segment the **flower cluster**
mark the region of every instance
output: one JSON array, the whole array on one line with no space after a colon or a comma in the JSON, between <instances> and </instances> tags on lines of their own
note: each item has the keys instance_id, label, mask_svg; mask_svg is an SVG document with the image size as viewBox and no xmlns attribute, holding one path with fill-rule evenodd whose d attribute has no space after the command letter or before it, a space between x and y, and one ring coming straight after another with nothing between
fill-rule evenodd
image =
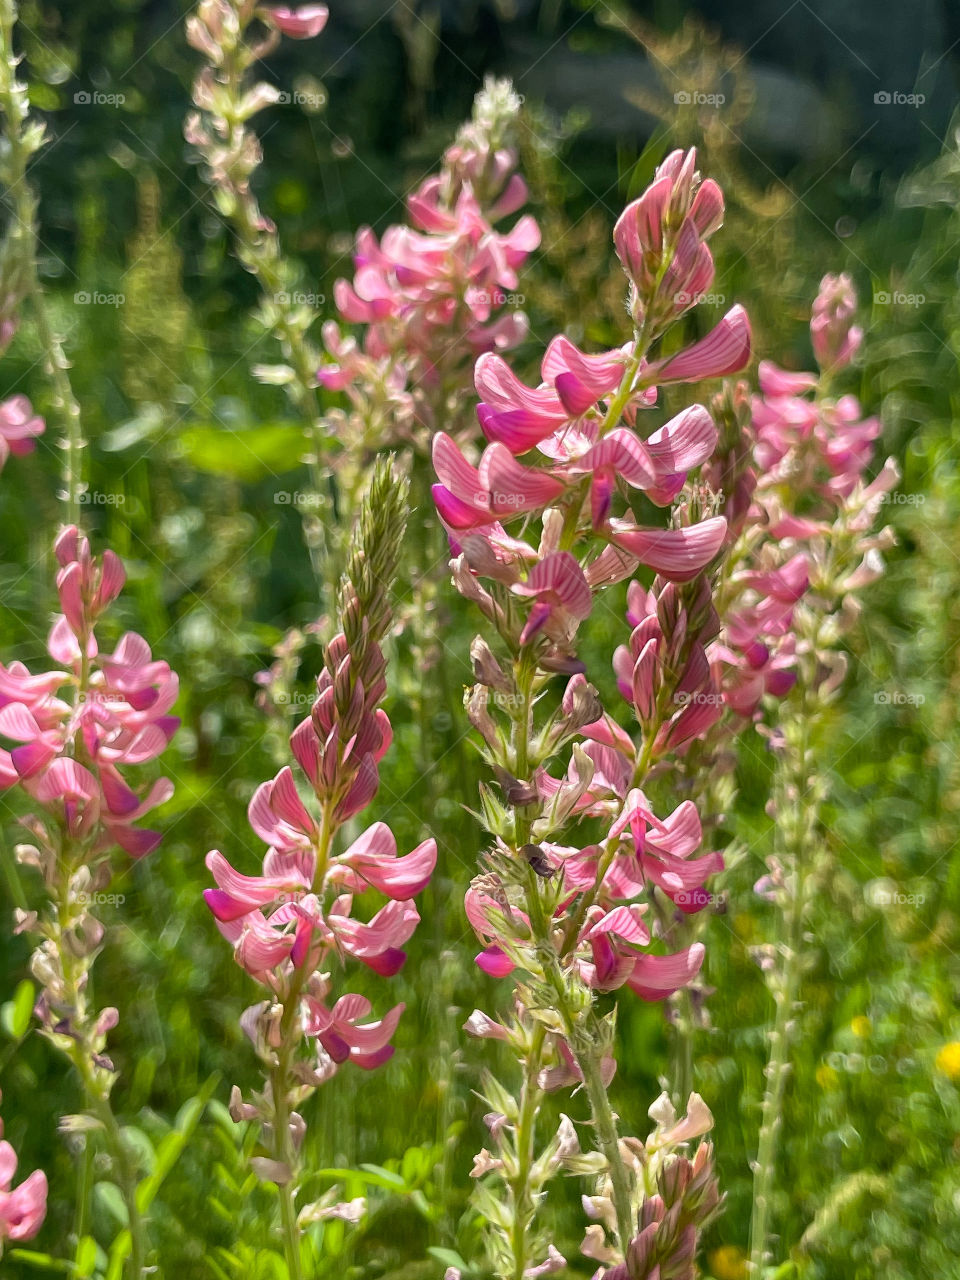
<instances>
[{"instance_id":1,"label":"flower cluster","mask_svg":"<svg viewBox=\"0 0 960 1280\"><path fill-rule=\"evenodd\" d=\"M615 1070L613 1015L601 1018L594 1009L594 993L628 987L645 1000L662 1000L692 982L704 960L702 943L665 951L657 893L688 914L706 905L705 881L724 865L720 854L701 850L701 815L689 800L660 813L645 792L664 758L679 755L723 713L707 650L720 631L708 571L729 540L728 524L713 502L698 500L690 474L715 457L719 432L707 408L693 404L659 427L647 427L661 385L721 376L742 369L750 357L750 329L744 309L735 306L704 338L666 357L650 349L696 303L713 276L713 260L706 242L723 220L720 188L696 174L694 154L675 153L665 160L648 191L629 206L617 224L614 243L628 278L634 336L624 346L593 356L560 336L547 347L539 387L524 385L499 355L487 352L477 363L478 417L488 443L475 464L446 432L434 437L435 503L450 537L455 585L493 623L507 662L479 637L472 649L475 683L465 702L500 790L483 792L483 818L495 839L465 900L468 918L484 946L477 963L493 976L515 975L515 1012L499 1022L477 1011L467 1025L470 1032L509 1041L524 1063L528 1091L585 1085L613 1205L612 1256L623 1260L635 1233L631 1183L606 1091ZM657 571L652 588L630 586L631 643L616 654L617 678L641 725L639 746L604 709L577 653L577 636L598 592L644 565ZM671 511L669 526L641 524L628 505L636 498ZM573 826L584 818L601 822L602 837L585 847L570 844ZM569 678L551 713L534 717L557 673ZM532 1161L530 1136L515 1134L516 1159ZM517 1219L528 1213L516 1187L506 1181ZM482 1191L481 1211L494 1223L502 1219ZM531 1255L542 1258L546 1243L530 1230ZM563 752L568 764L561 777L548 766ZM542 1271L555 1269L548 1250ZM529 535L539 517L539 539Z\"/></svg>"},{"instance_id":2,"label":"flower cluster","mask_svg":"<svg viewBox=\"0 0 960 1280\"><path fill-rule=\"evenodd\" d=\"M366 432L376 431L378 441L399 435L422 445L440 422L456 421L470 364L479 354L512 348L527 334L527 319L512 296L518 288L518 270L539 243L540 233L534 218L523 215L508 232L497 231L496 224L520 209L527 199L526 185L516 170L517 156L509 141L521 105L509 82L488 78L474 105L473 117L444 155L441 172L425 180L407 200L409 225L391 225L379 240L369 227L357 233L354 281L337 280L334 299L344 321L365 326L361 343L345 335L334 321L324 326L323 338L333 361L318 368L319 383L332 390L346 390Z\"/></svg>"},{"instance_id":3,"label":"flower cluster","mask_svg":"<svg viewBox=\"0 0 960 1280\"><path fill-rule=\"evenodd\" d=\"M712 1144L701 1141L691 1159L686 1153L687 1144L707 1133L713 1127L713 1117L699 1094L690 1094L686 1115L679 1120L666 1092L648 1109L656 1127L643 1144L636 1139L622 1139L624 1161L631 1174L635 1198L638 1202L637 1233L629 1242L624 1260L618 1263L605 1242L604 1226L610 1232L616 1226L609 1181L602 1173L597 1194L583 1199L590 1217L600 1220L587 1229L582 1253L602 1263L592 1280L660 1280L668 1276L678 1280L693 1280L699 1272L696 1263L699 1236L716 1217L722 1203L713 1166ZM588 1159L569 1164L588 1164Z\"/></svg>"},{"instance_id":4,"label":"flower cluster","mask_svg":"<svg viewBox=\"0 0 960 1280\"><path fill-rule=\"evenodd\" d=\"M62 612L54 619L47 648L58 668L34 675L20 661L0 666L0 734L16 745L0 750L0 788L19 787L39 808L22 820L33 842L17 846L18 861L37 868L55 908L50 915L17 910L17 931L34 933L43 939L31 958L31 970L43 989L35 1008L49 1038L77 1061L82 1075L94 1067L108 1083L114 1068L103 1052L107 1033L117 1024L117 1011L111 1007L96 1015L86 1008L87 972L102 944L104 929L89 907L110 883L110 852L118 846L136 859L151 853L161 841L160 833L136 825L146 814L172 796L172 783L164 777L145 787L132 785L124 770L153 761L166 748L180 721L169 713L178 693L178 679L166 662L154 660L147 642L133 631L123 635L112 652L100 652L96 635L98 621L122 590L126 573L112 550L94 558L86 537L69 525L56 537L57 585Z\"/></svg>"},{"instance_id":5,"label":"flower cluster","mask_svg":"<svg viewBox=\"0 0 960 1280\"><path fill-rule=\"evenodd\" d=\"M853 323L857 299L849 277L826 276L813 307L811 336L820 374L787 372L767 363L760 366L761 395L753 399L758 479L755 502L780 553L780 584L788 590L787 571L802 560L809 587L791 605L797 690L768 735L779 760L774 795L768 807L776 823L778 849L767 858L768 873L756 883L756 892L777 907L775 940L753 952L775 1003L755 1172L754 1205L750 1236L750 1271L759 1273L767 1263L781 1109L789 1070L805 954L805 920L811 876L828 873L829 847L817 832L829 786L814 757L826 707L836 697L846 671L846 657L837 644L858 614L857 592L883 574L882 551L894 542L891 529L874 529L884 500L899 476L891 458L872 481L866 481L881 423L865 416L854 395L832 396L831 381L853 359L863 334ZM798 587L803 576L797 567L792 574Z\"/></svg>"},{"instance_id":6,"label":"flower cluster","mask_svg":"<svg viewBox=\"0 0 960 1280\"><path fill-rule=\"evenodd\" d=\"M166 662L154 660L145 639L133 632L124 633L111 653L100 653L95 633L96 623L124 586L125 574L119 558L108 549L99 560L91 554L88 539L70 525L56 538L55 553L60 567L56 582L62 612L55 618L48 640L48 653L58 668L34 675L20 661L0 666L0 735L20 745L0 751L0 788L19 785L57 820L59 832L45 828L44 845L55 858L63 838L83 845L92 863L117 844L134 858L153 852L161 835L137 826L141 818L172 795L170 780L158 779L144 792L135 790L124 777L120 766L145 764L163 753L180 721L169 713L178 695L178 678Z\"/></svg>"},{"instance_id":7,"label":"flower cluster","mask_svg":"<svg viewBox=\"0 0 960 1280\"><path fill-rule=\"evenodd\" d=\"M0 1255L5 1241L17 1242L31 1239L37 1234L45 1218L48 1186L45 1172L38 1170L33 1172L14 1189L12 1185L18 1162L16 1153L7 1140L0 1140ZM0 1121L0 1139L4 1131Z\"/></svg>"},{"instance_id":8,"label":"flower cluster","mask_svg":"<svg viewBox=\"0 0 960 1280\"><path fill-rule=\"evenodd\" d=\"M235 1088L232 1107L236 1119L259 1119L275 1136L273 1159L260 1169L283 1186L293 1181L304 1128L298 1113L288 1110L347 1062L371 1070L392 1056L390 1041L404 1007L400 1004L372 1023L370 1001L358 994L333 995L332 963L352 956L382 976L394 975L406 959L402 949L420 919L412 900L426 885L436 863L436 843L430 838L401 858L387 825L375 822L341 852L335 850L336 833L369 805L378 788L378 764L392 740L389 721L380 705L386 692L384 657L380 645L390 621L388 593L395 571L405 520L404 490L387 460L376 467L338 604L341 629L326 646L313 709L291 734L290 745L302 781L314 798L315 807L303 802L290 766L259 787L249 805L250 826L268 846L260 875L242 875L216 850L206 860L217 886L203 895L239 964L269 991L269 998L247 1009L240 1022L270 1071L268 1091L246 1103ZM371 888L389 899L368 921L352 916L353 900ZM309 1059L300 1056L304 1038L312 1051Z\"/></svg>"}]
</instances>

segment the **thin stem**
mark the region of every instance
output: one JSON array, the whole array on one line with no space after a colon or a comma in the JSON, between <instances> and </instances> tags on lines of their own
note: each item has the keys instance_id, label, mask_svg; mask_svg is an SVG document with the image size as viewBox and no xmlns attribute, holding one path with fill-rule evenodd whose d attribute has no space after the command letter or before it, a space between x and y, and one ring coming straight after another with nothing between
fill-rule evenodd
<instances>
[{"instance_id":1,"label":"thin stem","mask_svg":"<svg viewBox=\"0 0 960 1280\"><path fill-rule=\"evenodd\" d=\"M146 1263L147 1247L145 1227L137 1201L137 1184L136 1171L110 1103L110 1084L108 1075L102 1083L94 1064L90 1038L90 1030L81 983L81 971L69 947L64 942L64 913L69 911L68 901L69 875L65 875L58 914L55 940L60 956L64 980L66 1002L75 1012L74 1030L76 1038L72 1039L68 1055L81 1081L87 1105L99 1121L105 1134L106 1144L116 1171L118 1185L126 1207L131 1244L130 1273L134 1280L141 1280Z\"/></svg>"},{"instance_id":2,"label":"thin stem","mask_svg":"<svg viewBox=\"0 0 960 1280\"><path fill-rule=\"evenodd\" d=\"M287 1096L289 1085L289 1045L278 1053L278 1061L271 1074L274 1111L273 1135L274 1145L274 1158L289 1171L289 1176L278 1185L284 1251L290 1280L302 1280L300 1237L295 1204L295 1156L290 1130L290 1118Z\"/></svg>"},{"instance_id":3,"label":"thin stem","mask_svg":"<svg viewBox=\"0 0 960 1280\"><path fill-rule=\"evenodd\" d=\"M524 1062L524 1073L520 1110L515 1137L517 1157L517 1174L510 1182L513 1202L513 1218L510 1231L513 1260L513 1280L523 1280L528 1264L527 1242L529 1229L534 1217L536 1207L530 1192L530 1172L534 1162L536 1147L536 1123L543 1094L538 1083L546 1032L543 1024L537 1023L534 1028L532 1040Z\"/></svg>"},{"instance_id":4,"label":"thin stem","mask_svg":"<svg viewBox=\"0 0 960 1280\"><path fill-rule=\"evenodd\" d=\"M750 1274L756 1278L762 1275L769 1242L773 1195L775 1191L783 1103L787 1081L791 1068L790 1050L795 1012L803 968L803 922L805 907L805 890L810 850L807 838L816 825L816 804L809 806L814 812L803 812L808 766L809 721L815 712L808 706L807 683L803 680L796 715L799 737L793 761L783 764L781 795L792 796L794 811L789 821L785 849L790 900L779 989L775 991L776 1013L771 1033L754 1180L750 1235Z\"/></svg>"},{"instance_id":5,"label":"thin stem","mask_svg":"<svg viewBox=\"0 0 960 1280\"><path fill-rule=\"evenodd\" d=\"M52 383L53 410L64 431L62 446L64 451L63 496L67 504L67 523L77 524L83 485L81 457L84 445L80 412L67 371L70 367L59 336L52 328L36 267L38 200L27 178L28 160L41 144L40 135L27 136L28 104L25 87L16 78L17 57L13 46L13 30L17 17L17 5L10 0L0 2L0 109L3 115L7 152L4 158L4 168L8 191L12 201L12 224L8 232L10 243L19 246L19 264L23 273L21 284L24 296L30 298L39 341L44 355L45 370Z\"/></svg>"},{"instance_id":6,"label":"thin stem","mask_svg":"<svg viewBox=\"0 0 960 1280\"><path fill-rule=\"evenodd\" d=\"M281 1224L286 1262L290 1280L302 1280L300 1237L296 1208L296 1196L298 1184L298 1156L294 1146L290 1125L289 1093L294 1082L291 1077L291 1060L295 1053L301 1030L298 1019L301 992L307 975L304 967L293 969L289 987L284 997L279 1027L280 1044L276 1054L276 1061L269 1074L273 1106L272 1132L273 1142L273 1157L286 1171L285 1180L278 1184ZM322 808L320 830L317 838L315 884L322 885L336 828L332 803L325 803Z\"/></svg>"}]
</instances>

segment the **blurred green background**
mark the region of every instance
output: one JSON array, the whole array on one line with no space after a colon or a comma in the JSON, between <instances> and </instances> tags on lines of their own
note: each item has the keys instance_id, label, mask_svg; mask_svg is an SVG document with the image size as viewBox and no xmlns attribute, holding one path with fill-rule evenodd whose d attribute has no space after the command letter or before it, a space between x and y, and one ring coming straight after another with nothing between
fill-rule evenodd
<instances>
[{"instance_id":1,"label":"blurred green background","mask_svg":"<svg viewBox=\"0 0 960 1280\"><path fill-rule=\"evenodd\" d=\"M317 41L284 44L263 69L278 87L321 95L323 107L276 106L257 119L266 154L257 194L329 315L357 226L400 220L404 194L435 167L487 70L512 75L526 101L519 150L545 243L522 277L532 331L517 365L530 371L558 328L589 344L622 341L622 280L610 247L612 221L670 147L694 145L728 196L728 223L715 239L718 293L750 309L758 354L801 369L811 362L805 319L823 273L849 270L860 292L867 341L850 388L885 421L885 444L904 470L889 516L900 538L853 641L847 693L824 737L822 756L834 782L826 833L833 873L817 890L802 1040L788 1105L779 1218L796 1274L826 1280L960 1275L960 1012L960 872L956 818L960 797L960 482L957 474L960 218L960 160L953 126L960 20L953 5L759 3L659 4L334 0L329 27ZM268 1190L251 1186L222 1105L232 1083L253 1084L256 1066L236 1020L255 995L203 907L204 853L216 846L248 871L259 853L244 812L253 788L279 766L286 731L256 708L254 676L286 629L313 620L318 608L295 504L276 500L303 484L301 433L278 390L256 385L248 369L273 351L249 315L257 299L187 157L181 129L197 59L182 37L183 4L77 0L23 6L21 36L33 103L51 134L30 175L41 191L42 276L66 344L89 438L90 528L124 557L131 580L112 625L139 629L181 675L183 726L162 766L177 783L158 854L116 876L121 903L95 980L102 999L119 1003L117 1108L155 1141L206 1081L216 1097L164 1189L154 1229L169 1276L279 1275L251 1246L273 1213ZM393 1062L372 1076L342 1076L311 1105L315 1167L383 1166L346 1190L371 1194L372 1214L356 1233L327 1228L325 1276L440 1278L446 1249L477 1256L477 1232L466 1205L472 1153L483 1143L476 1073L487 1050L459 1030L475 1003L493 1008L504 992L476 972L460 902L479 850L479 830L464 816L480 773L458 705L474 623L440 580L418 593L401 584L398 617L420 610L433 621L435 642L416 649L407 629L394 642L389 710L397 733L372 816L390 821L403 848L433 832L442 854L396 994L408 1002ZM713 1028L697 1042L698 1086L718 1117L715 1137L728 1208L709 1241L708 1275L735 1280L742 1270L769 1000L747 948L769 935L768 909L750 894L772 834L763 809L771 770L761 738L746 741L729 833L749 848L707 933ZM0 617L4 657L41 665L53 596L49 541L58 513L56 432L47 432L34 459L11 463L1 485ZM4 1123L26 1170L40 1164L51 1174L51 1212L37 1247L66 1250L73 1157L55 1122L77 1102L61 1064L38 1038L10 1039L8 1014L0 1054ZM625 1001L615 1102L629 1132L641 1132L668 1058L662 1010ZM0 365L0 394L26 390L42 412L50 405L28 326ZM31 902L36 888L12 863L16 812L2 799L6 906ZM556 1240L579 1275L577 1187L558 1189ZM611 691L607 658L626 630L599 619L590 678ZM26 971L27 944L0 934L6 1000ZM892 883L909 902L882 906L877 882ZM300 690L307 696L318 656L308 650ZM105 1195L94 1208L109 1235L112 1207ZM37 1274L6 1258L3 1275Z\"/></svg>"}]
</instances>

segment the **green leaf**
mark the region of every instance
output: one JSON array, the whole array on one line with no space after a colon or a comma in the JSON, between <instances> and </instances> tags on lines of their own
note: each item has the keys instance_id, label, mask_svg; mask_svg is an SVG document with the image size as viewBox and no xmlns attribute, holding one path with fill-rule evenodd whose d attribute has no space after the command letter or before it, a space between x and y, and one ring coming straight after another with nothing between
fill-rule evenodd
<instances>
[{"instance_id":1,"label":"green leaf","mask_svg":"<svg viewBox=\"0 0 960 1280\"><path fill-rule=\"evenodd\" d=\"M91 1275L96 1264L97 1252L97 1246L95 1240L89 1236L83 1236L78 1242L74 1260L74 1274L78 1277L86 1277Z\"/></svg>"},{"instance_id":2,"label":"green leaf","mask_svg":"<svg viewBox=\"0 0 960 1280\"><path fill-rule=\"evenodd\" d=\"M397 1174L378 1165L370 1163L360 1163L360 1169L372 1174L389 1188L401 1190L406 1190L406 1185L402 1177Z\"/></svg>"},{"instance_id":3,"label":"green leaf","mask_svg":"<svg viewBox=\"0 0 960 1280\"><path fill-rule=\"evenodd\" d=\"M198 470L218 475L226 474L245 482L253 482L271 476L278 477L299 467L306 447L304 432L300 427L270 424L236 431L217 426L187 428L179 436L179 448L183 456Z\"/></svg>"},{"instance_id":4,"label":"green leaf","mask_svg":"<svg viewBox=\"0 0 960 1280\"><path fill-rule=\"evenodd\" d=\"M438 1261L447 1267L454 1267L463 1273L469 1269L467 1264L455 1250L433 1246L429 1246L427 1252Z\"/></svg>"},{"instance_id":5,"label":"green leaf","mask_svg":"<svg viewBox=\"0 0 960 1280\"><path fill-rule=\"evenodd\" d=\"M20 1040L26 1035L30 1027L35 999L35 989L31 980L25 979L18 984L11 1000L4 1003L0 1012L0 1022L7 1033L13 1040Z\"/></svg>"},{"instance_id":6,"label":"green leaf","mask_svg":"<svg viewBox=\"0 0 960 1280\"><path fill-rule=\"evenodd\" d=\"M150 1206L168 1174L172 1170L189 1141L220 1079L219 1073L213 1073L198 1093L182 1105L176 1119L176 1128L165 1135L153 1153L153 1167L149 1176L140 1183L136 1190L137 1206L144 1213Z\"/></svg>"},{"instance_id":7,"label":"green leaf","mask_svg":"<svg viewBox=\"0 0 960 1280\"><path fill-rule=\"evenodd\" d=\"M132 1249L132 1240L128 1230L124 1230L116 1238L111 1248L108 1269L104 1280L122 1280L124 1268L124 1264Z\"/></svg>"},{"instance_id":8,"label":"green leaf","mask_svg":"<svg viewBox=\"0 0 960 1280\"><path fill-rule=\"evenodd\" d=\"M128 1215L127 1208L120 1190L115 1184L105 1181L97 1182L94 1188L94 1197L99 1201L101 1205L120 1226L125 1228L128 1224Z\"/></svg>"},{"instance_id":9,"label":"green leaf","mask_svg":"<svg viewBox=\"0 0 960 1280\"><path fill-rule=\"evenodd\" d=\"M14 1249L10 1251L9 1257L41 1270L54 1271L73 1273L73 1263L53 1257L52 1255L23 1249Z\"/></svg>"}]
</instances>

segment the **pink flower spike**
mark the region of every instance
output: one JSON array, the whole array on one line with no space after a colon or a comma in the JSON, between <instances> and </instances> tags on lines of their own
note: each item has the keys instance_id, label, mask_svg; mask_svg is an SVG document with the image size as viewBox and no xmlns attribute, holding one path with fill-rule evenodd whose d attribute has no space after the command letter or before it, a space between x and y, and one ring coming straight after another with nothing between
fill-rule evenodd
<instances>
[{"instance_id":1,"label":"pink flower spike","mask_svg":"<svg viewBox=\"0 0 960 1280\"><path fill-rule=\"evenodd\" d=\"M329 15L329 11L326 5L313 4L292 8L284 6L265 6L258 10L258 16L268 24L273 26L286 35L295 39L308 39L319 35L326 25Z\"/></svg>"}]
</instances>

